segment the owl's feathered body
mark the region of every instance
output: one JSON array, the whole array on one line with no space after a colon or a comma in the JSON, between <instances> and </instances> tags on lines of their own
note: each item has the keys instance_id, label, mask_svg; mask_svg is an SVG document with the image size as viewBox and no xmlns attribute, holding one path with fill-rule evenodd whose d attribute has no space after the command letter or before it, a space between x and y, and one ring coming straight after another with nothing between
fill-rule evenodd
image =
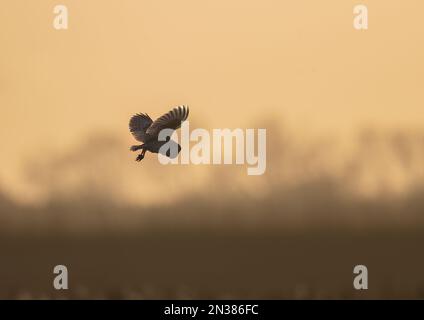
<instances>
[{"instance_id":1,"label":"owl's feathered body","mask_svg":"<svg viewBox=\"0 0 424 320\"><path fill-rule=\"evenodd\" d=\"M145 113L137 114L130 118L129 127L130 131L136 140L144 143L140 145L134 145L129 149L132 151L142 150L142 153L137 156L136 161L141 161L144 157L147 150L153 153L159 153L161 148L164 144L169 142L169 138L167 141L159 141L159 133L164 129L176 130L181 126L181 122L187 119L189 114L189 109L185 106L178 106L154 121ZM178 152L179 153L181 149L180 145L177 144ZM170 157L170 153L168 152L164 155Z\"/></svg>"}]
</instances>

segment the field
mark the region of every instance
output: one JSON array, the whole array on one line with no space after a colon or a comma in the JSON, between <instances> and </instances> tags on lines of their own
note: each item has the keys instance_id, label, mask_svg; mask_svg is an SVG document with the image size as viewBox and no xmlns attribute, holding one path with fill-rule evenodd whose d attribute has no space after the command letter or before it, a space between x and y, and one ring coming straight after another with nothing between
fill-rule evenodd
<instances>
[{"instance_id":1,"label":"field","mask_svg":"<svg viewBox=\"0 0 424 320\"><path fill-rule=\"evenodd\" d=\"M424 259L421 252L424 241L423 224L400 223L393 217L411 209L418 215L423 210L423 202L409 199L402 203L357 203L339 202L321 197L318 204L316 199L305 199L306 207L289 209L299 215L307 213L303 210L326 211L327 217L321 213L319 221L297 224L284 218L279 205L273 206L271 201L250 201L242 211L237 211L237 203L228 203L215 208L213 204L197 204L186 208L184 204L172 210L172 218L167 213L170 208L122 208L88 207L12 208L5 209L19 222L20 217L43 216L41 222L34 218L5 229L3 223L0 238L1 265L0 274L0 298L48 298L123 298L138 299L161 298L312 298L424 298ZM392 218L378 224L370 219L369 223L336 223L330 218L339 212L357 210L358 222L372 214L376 219L384 215ZM63 293L53 289L53 266L64 263L69 269L70 290ZM358 264L367 265L369 272L369 290L360 292L353 290L353 267ZM132 209L142 217L122 225L115 220L121 211L127 213ZM66 220L76 213L87 218L81 225L72 227ZM262 213L260 220L253 213L260 209Z\"/></svg>"}]
</instances>

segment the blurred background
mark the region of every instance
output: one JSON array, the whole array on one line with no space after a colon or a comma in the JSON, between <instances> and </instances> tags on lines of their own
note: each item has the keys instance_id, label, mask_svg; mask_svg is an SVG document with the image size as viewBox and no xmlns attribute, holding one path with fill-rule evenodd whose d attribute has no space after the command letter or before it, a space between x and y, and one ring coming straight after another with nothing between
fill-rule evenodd
<instances>
[{"instance_id":1,"label":"blurred background","mask_svg":"<svg viewBox=\"0 0 424 320\"><path fill-rule=\"evenodd\" d=\"M358 31L353 28L353 8L358 2L347 0L295 1L267 0L93 1L4 0L0 16L0 151L0 298L25 299L61 298L137 298L424 298L424 197L424 118L423 107L424 55L424 3L419 0L360 1L369 8L369 31ZM128 147L135 143L127 128L132 114L145 111L154 119L180 103L190 105L190 128L267 128L267 170L263 176L246 176L246 166L202 165L162 166L151 153L139 164ZM69 290L63 293L52 288L54 265L65 264L69 270ZM369 269L369 291L353 290L353 268L362 263ZM69 7L69 30L53 29L53 7L59 3Z\"/></svg>"}]
</instances>

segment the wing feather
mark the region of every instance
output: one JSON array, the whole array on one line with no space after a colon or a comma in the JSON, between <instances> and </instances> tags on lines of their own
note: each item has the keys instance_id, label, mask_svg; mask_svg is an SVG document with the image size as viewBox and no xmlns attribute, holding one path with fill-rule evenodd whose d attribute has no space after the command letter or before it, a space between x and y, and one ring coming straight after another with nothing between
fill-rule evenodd
<instances>
[{"instance_id":1,"label":"wing feather","mask_svg":"<svg viewBox=\"0 0 424 320\"><path fill-rule=\"evenodd\" d=\"M141 113L135 115L131 117L129 124L129 128L135 139L139 141L144 143L145 142L147 137L146 134L147 129L150 127L153 122L153 120L146 114Z\"/></svg>"},{"instance_id":2,"label":"wing feather","mask_svg":"<svg viewBox=\"0 0 424 320\"><path fill-rule=\"evenodd\" d=\"M154 121L147 130L146 134L153 137L157 137L160 131L164 129L171 129L175 130L181 127L181 122L187 120L189 113L189 108L186 106L178 106Z\"/></svg>"}]
</instances>

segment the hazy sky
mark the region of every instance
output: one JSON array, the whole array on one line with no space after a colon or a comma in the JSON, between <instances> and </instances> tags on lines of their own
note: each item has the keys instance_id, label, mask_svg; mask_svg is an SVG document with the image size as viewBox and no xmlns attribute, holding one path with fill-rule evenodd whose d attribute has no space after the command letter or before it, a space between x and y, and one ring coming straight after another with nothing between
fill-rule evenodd
<instances>
[{"instance_id":1,"label":"hazy sky","mask_svg":"<svg viewBox=\"0 0 424 320\"><path fill-rule=\"evenodd\" d=\"M261 126L262 121L272 119L303 135L327 134L343 135L365 126L422 128L424 123L424 59L424 2L420 0L353 1L349 0L302 0L294 1L272 0L131 0L109 1L99 0L47 1L3 0L0 15L0 103L1 107L0 128L1 167L0 174L4 185L14 182L22 159L41 154L47 149L62 151L81 142L89 133L107 131L126 138L129 146L133 140L126 130L130 114L146 111L154 117L166 112L173 105L190 104L192 123L207 124L217 127ZM369 31L358 31L353 28L353 6L359 3L367 4L369 9ZM69 29L60 31L53 29L53 7L62 3L69 8Z\"/></svg>"}]
</instances>

